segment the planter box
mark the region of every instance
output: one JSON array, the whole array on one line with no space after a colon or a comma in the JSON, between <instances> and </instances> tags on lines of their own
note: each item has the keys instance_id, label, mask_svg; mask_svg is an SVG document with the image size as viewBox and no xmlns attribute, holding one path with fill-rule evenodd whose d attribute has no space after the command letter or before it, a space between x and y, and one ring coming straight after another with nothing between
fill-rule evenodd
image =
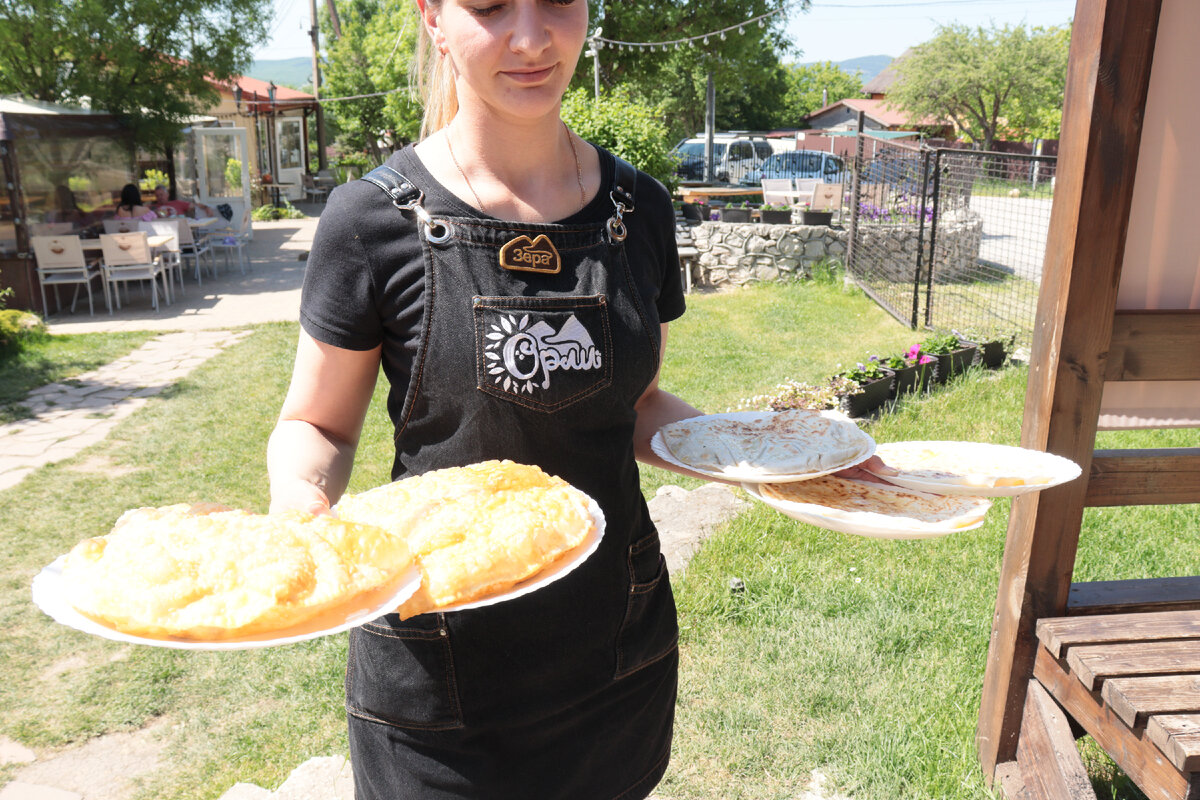
<instances>
[{"instance_id":1,"label":"planter box","mask_svg":"<svg viewBox=\"0 0 1200 800\"><path fill-rule=\"evenodd\" d=\"M751 213L750 209L738 208L722 208L720 211L720 218L722 222L751 222Z\"/></svg>"},{"instance_id":2,"label":"planter box","mask_svg":"<svg viewBox=\"0 0 1200 800\"><path fill-rule=\"evenodd\" d=\"M700 204L686 202L681 204L681 212L684 219L692 221L703 221L708 219L708 207Z\"/></svg>"},{"instance_id":3,"label":"planter box","mask_svg":"<svg viewBox=\"0 0 1200 800\"><path fill-rule=\"evenodd\" d=\"M907 393L928 390L935 380L936 376L937 361L924 364L916 364L893 371L895 378L891 395L893 399Z\"/></svg>"},{"instance_id":4,"label":"planter box","mask_svg":"<svg viewBox=\"0 0 1200 800\"><path fill-rule=\"evenodd\" d=\"M769 224L790 224L792 219L792 214L791 210L761 210L760 213L761 222Z\"/></svg>"},{"instance_id":5,"label":"planter box","mask_svg":"<svg viewBox=\"0 0 1200 800\"><path fill-rule=\"evenodd\" d=\"M832 224L832 217L833 215L831 211L804 211L802 214L802 222L806 225L821 225L828 226Z\"/></svg>"},{"instance_id":6,"label":"planter box","mask_svg":"<svg viewBox=\"0 0 1200 800\"><path fill-rule=\"evenodd\" d=\"M983 367L994 369L1002 366L1007 356L1007 342L1000 340L996 340L978 344L978 350L981 363Z\"/></svg>"},{"instance_id":7,"label":"planter box","mask_svg":"<svg viewBox=\"0 0 1200 800\"><path fill-rule=\"evenodd\" d=\"M858 393L840 396L840 402L842 410L851 417L865 417L876 411L889 401L896 375L889 370L884 370L888 373L887 377L861 384Z\"/></svg>"},{"instance_id":8,"label":"planter box","mask_svg":"<svg viewBox=\"0 0 1200 800\"><path fill-rule=\"evenodd\" d=\"M933 355L938 365L936 383L946 383L950 378L963 372L972 365L978 350L977 345L971 344L949 353Z\"/></svg>"}]
</instances>

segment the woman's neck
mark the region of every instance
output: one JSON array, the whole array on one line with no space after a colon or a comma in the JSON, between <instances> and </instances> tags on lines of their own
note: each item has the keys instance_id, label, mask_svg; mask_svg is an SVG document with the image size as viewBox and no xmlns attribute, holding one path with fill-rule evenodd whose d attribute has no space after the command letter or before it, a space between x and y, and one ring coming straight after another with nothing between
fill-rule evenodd
<instances>
[{"instance_id":1,"label":"woman's neck","mask_svg":"<svg viewBox=\"0 0 1200 800\"><path fill-rule=\"evenodd\" d=\"M594 150L571 136L557 113L535 120L513 120L493 114L474 113L468 108L461 108L451 124L419 144L416 150L425 165L440 182L467 203L495 217L525 221L551 221L569 216L579 210L594 193L599 183L599 162Z\"/></svg>"}]
</instances>

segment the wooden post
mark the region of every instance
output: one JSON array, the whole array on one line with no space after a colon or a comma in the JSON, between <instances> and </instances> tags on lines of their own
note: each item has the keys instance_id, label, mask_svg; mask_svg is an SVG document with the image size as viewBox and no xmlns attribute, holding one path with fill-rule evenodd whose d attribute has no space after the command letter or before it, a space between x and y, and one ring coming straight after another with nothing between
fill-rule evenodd
<instances>
[{"instance_id":1,"label":"wooden post","mask_svg":"<svg viewBox=\"0 0 1200 800\"><path fill-rule=\"evenodd\" d=\"M1078 462L1089 474L1127 229L1161 0L1079 0L1072 32L1055 200L1052 210L1033 345L1022 438L1024 447L1060 454ZM980 762L990 783L998 766L1015 758L1023 708L1036 653L1035 623L1041 617L1061 615L1066 609L1087 487L1086 477L1062 486L1017 498L1013 504L999 584L976 737Z\"/></svg>"}]
</instances>

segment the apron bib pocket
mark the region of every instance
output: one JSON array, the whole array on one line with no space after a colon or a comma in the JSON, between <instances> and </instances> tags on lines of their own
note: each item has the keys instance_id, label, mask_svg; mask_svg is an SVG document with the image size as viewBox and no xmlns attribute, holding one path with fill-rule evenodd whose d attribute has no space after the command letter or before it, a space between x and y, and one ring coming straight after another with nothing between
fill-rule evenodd
<instances>
[{"instance_id":1,"label":"apron bib pocket","mask_svg":"<svg viewBox=\"0 0 1200 800\"><path fill-rule=\"evenodd\" d=\"M431 614L417 617L393 625L371 622L351 631L346 682L347 710L352 716L401 728L429 730L448 730L462 727L463 723L448 632L439 615Z\"/></svg>"},{"instance_id":2,"label":"apron bib pocket","mask_svg":"<svg viewBox=\"0 0 1200 800\"><path fill-rule=\"evenodd\" d=\"M612 335L606 295L557 297L474 297L472 306L475 334L477 387L480 391L537 411L555 412L611 386L613 371Z\"/></svg>"}]
</instances>

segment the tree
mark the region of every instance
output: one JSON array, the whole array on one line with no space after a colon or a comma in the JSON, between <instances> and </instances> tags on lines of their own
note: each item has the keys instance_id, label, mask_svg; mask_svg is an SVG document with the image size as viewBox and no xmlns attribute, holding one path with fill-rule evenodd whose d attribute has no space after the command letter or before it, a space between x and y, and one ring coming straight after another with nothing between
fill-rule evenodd
<instances>
[{"instance_id":1,"label":"tree","mask_svg":"<svg viewBox=\"0 0 1200 800\"><path fill-rule=\"evenodd\" d=\"M861 72L850 74L831 62L825 62L802 65L797 64L786 67L785 77L787 84L787 90L782 103L784 114L788 120L785 125L798 127L802 118L826 105L843 99L862 96Z\"/></svg>"},{"instance_id":2,"label":"tree","mask_svg":"<svg viewBox=\"0 0 1200 800\"><path fill-rule=\"evenodd\" d=\"M634 4L624 0L590 0L593 28L600 27L604 39L633 43L662 43L730 28L724 35L714 34L704 41L655 48L605 45L600 51L602 86L619 89L641 105L660 108L675 139L704 128L705 100L708 72L715 76L717 128L763 129L776 126L779 101L786 89L780 57L792 50L784 31L786 13L778 13L758 23L741 24L760 15L807 7L808 2L794 3L787 0L715 0L701 4L690 0L664 0ZM592 88L594 63L586 57L581 59L574 85Z\"/></svg>"},{"instance_id":3,"label":"tree","mask_svg":"<svg viewBox=\"0 0 1200 800\"><path fill-rule=\"evenodd\" d=\"M661 120L658 110L638 104L618 95L604 93L599 100L594 98L592 90L579 87L569 91L564 97L562 115L567 124L580 136L613 152L674 189L679 179L675 174L676 162L669 152L671 146L666 125Z\"/></svg>"},{"instance_id":4,"label":"tree","mask_svg":"<svg viewBox=\"0 0 1200 800\"><path fill-rule=\"evenodd\" d=\"M1021 140L1035 135L1057 139L1065 84L1069 29L1012 27L985 29L956 24L940 27L934 39L915 48L913 54L897 64L898 78L888 95L889 105L919 117L951 120L965 136L989 150L1000 133Z\"/></svg>"},{"instance_id":5,"label":"tree","mask_svg":"<svg viewBox=\"0 0 1200 800\"><path fill-rule=\"evenodd\" d=\"M227 82L248 66L252 50L267 37L271 0L6 0L0 4L0 92L50 102L89 103L92 108L127 117L137 143L148 148L166 147L176 139L183 120L208 108L219 96L210 81Z\"/></svg>"},{"instance_id":6,"label":"tree","mask_svg":"<svg viewBox=\"0 0 1200 800\"><path fill-rule=\"evenodd\" d=\"M348 149L368 152L376 163L381 163L386 155L378 144L381 137L389 151L418 136L421 117L421 107L410 86L409 73L418 37L425 35L412 0L344 0L339 6L341 36L335 39L330 34L327 14L323 20L324 34L328 43L323 69L322 97L376 96L326 103L325 110L339 134L339 142Z\"/></svg>"}]
</instances>

